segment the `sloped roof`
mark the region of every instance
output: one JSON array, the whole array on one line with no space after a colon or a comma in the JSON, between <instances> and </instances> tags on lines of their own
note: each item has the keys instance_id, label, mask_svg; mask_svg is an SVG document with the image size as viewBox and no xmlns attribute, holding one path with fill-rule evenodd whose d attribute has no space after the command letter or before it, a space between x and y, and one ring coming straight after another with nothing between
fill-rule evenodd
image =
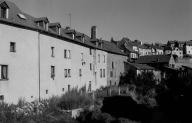
<instances>
[{"instance_id":1,"label":"sloped roof","mask_svg":"<svg viewBox=\"0 0 192 123\"><path fill-rule=\"evenodd\" d=\"M171 57L170 55L145 55L147 56L142 56L138 58L135 62L136 63L146 64L151 63L169 63L169 61Z\"/></svg>"},{"instance_id":2,"label":"sloped roof","mask_svg":"<svg viewBox=\"0 0 192 123\"><path fill-rule=\"evenodd\" d=\"M118 54L125 55L117 46L116 44L115 46L115 44L108 41L102 40L103 44L103 49L104 49L112 53L117 53Z\"/></svg>"},{"instance_id":3,"label":"sloped roof","mask_svg":"<svg viewBox=\"0 0 192 123\"><path fill-rule=\"evenodd\" d=\"M43 17L37 18L31 16L21 11L15 4L16 3L11 2L7 0L0 0L0 4L4 2L9 6L9 17L8 19L0 18L0 23L4 23L15 26L19 27L36 31L38 31L38 30L44 34L48 34L47 35L62 39L66 39L65 40L70 42L77 43L78 41L78 44L85 46L97 48L96 46L95 46L91 43L87 41L84 43L81 41L72 39L71 37L66 34L66 33L71 32L75 32L75 30L69 29L71 30L67 30L63 28L61 28L61 34L59 35L51 29L49 27L48 31L37 26L36 21L40 20L44 20L48 21L47 17ZM23 19L18 16L18 14L22 14L27 19ZM53 23L50 25L55 24L59 24L57 23Z\"/></svg>"},{"instance_id":4,"label":"sloped roof","mask_svg":"<svg viewBox=\"0 0 192 123\"><path fill-rule=\"evenodd\" d=\"M145 64L132 63L126 62L125 63L129 64L139 70L155 70L155 68Z\"/></svg>"}]
</instances>

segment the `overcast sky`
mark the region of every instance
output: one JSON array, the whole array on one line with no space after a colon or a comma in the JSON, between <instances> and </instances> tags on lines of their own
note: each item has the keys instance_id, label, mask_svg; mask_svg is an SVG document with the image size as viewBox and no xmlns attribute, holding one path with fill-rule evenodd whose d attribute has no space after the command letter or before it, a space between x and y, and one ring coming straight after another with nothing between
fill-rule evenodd
<instances>
[{"instance_id":1,"label":"overcast sky","mask_svg":"<svg viewBox=\"0 0 192 123\"><path fill-rule=\"evenodd\" d=\"M127 37L133 40L137 39L146 42L167 42L167 40L192 40L192 0L11 0L17 4L20 9L29 14L36 17L47 16L51 22L60 22L63 27L68 26L69 24L69 13L71 13L72 21L72 28L73 28L90 36L90 29L92 25L97 25L97 37L103 39L110 40L112 36L115 40L119 40L123 37Z\"/></svg>"}]
</instances>

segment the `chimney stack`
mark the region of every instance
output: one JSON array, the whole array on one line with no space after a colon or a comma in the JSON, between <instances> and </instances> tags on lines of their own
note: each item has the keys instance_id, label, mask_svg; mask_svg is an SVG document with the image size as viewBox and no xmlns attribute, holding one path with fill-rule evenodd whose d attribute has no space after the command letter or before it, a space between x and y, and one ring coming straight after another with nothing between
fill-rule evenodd
<instances>
[{"instance_id":1,"label":"chimney stack","mask_svg":"<svg viewBox=\"0 0 192 123\"><path fill-rule=\"evenodd\" d=\"M96 39L96 26L92 26L91 29L91 39Z\"/></svg>"}]
</instances>

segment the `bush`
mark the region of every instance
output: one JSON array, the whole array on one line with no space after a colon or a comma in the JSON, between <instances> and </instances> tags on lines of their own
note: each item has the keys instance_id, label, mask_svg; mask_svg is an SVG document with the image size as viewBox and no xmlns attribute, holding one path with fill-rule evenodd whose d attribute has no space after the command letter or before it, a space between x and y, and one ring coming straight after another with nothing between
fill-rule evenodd
<instances>
[{"instance_id":1,"label":"bush","mask_svg":"<svg viewBox=\"0 0 192 123\"><path fill-rule=\"evenodd\" d=\"M87 106L91 106L89 105L93 104L93 100L88 94L84 93L82 93L76 89L72 89L72 90L66 93L60 98L59 105L61 108L62 109L69 110L77 108L81 108Z\"/></svg>"}]
</instances>

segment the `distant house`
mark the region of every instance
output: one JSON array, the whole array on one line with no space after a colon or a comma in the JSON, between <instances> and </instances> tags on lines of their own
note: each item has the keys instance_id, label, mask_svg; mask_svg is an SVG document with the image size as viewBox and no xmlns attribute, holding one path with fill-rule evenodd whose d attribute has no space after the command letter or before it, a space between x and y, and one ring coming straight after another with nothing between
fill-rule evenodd
<instances>
[{"instance_id":1,"label":"distant house","mask_svg":"<svg viewBox=\"0 0 192 123\"><path fill-rule=\"evenodd\" d=\"M155 68L145 64L141 64L133 63L126 62L125 65L125 69L127 72L131 70L134 71L134 74L135 72L137 76L143 72L152 72L154 75L154 79L158 81L156 82L160 82L161 80L161 71L157 69L155 69Z\"/></svg>"},{"instance_id":2,"label":"distant house","mask_svg":"<svg viewBox=\"0 0 192 123\"><path fill-rule=\"evenodd\" d=\"M165 67L170 67L174 68L175 66L175 61L172 55L149 55L147 56L142 56L138 58L135 62L135 63L142 64L146 64L152 66L156 68L164 67L167 66Z\"/></svg>"},{"instance_id":3,"label":"distant house","mask_svg":"<svg viewBox=\"0 0 192 123\"><path fill-rule=\"evenodd\" d=\"M184 45L184 54L187 55L192 56L192 41L186 41Z\"/></svg>"},{"instance_id":4,"label":"distant house","mask_svg":"<svg viewBox=\"0 0 192 123\"><path fill-rule=\"evenodd\" d=\"M169 46L165 46L164 49L164 54L167 55L171 55L172 53L172 48Z\"/></svg>"},{"instance_id":5,"label":"distant house","mask_svg":"<svg viewBox=\"0 0 192 123\"><path fill-rule=\"evenodd\" d=\"M179 58L183 58L183 48L175 47L174 49L173 47L172 54L173 55L175 55Z\"/></svg>"},{"instance_id":6,"label":"distant house","mask_svg":"<svg viewBox=\"0 0 192 123\"><path fill-rule=\"evenodd\" d=\"M144 45L140 45L138 46L139 50L139 56L151 55L152 53L151 54L151 49L147 47Z\"/></svg>"}]
</instances>

